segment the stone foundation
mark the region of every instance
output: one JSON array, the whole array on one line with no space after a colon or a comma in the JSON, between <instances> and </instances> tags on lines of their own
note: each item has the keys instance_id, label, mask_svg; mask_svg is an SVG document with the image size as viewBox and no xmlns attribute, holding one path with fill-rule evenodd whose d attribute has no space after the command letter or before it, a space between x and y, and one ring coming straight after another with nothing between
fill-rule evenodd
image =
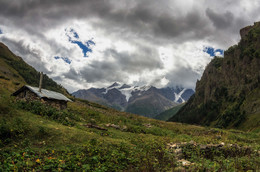
<instances>
[{"instance_id":1,"label":"stone foundation","mask_svg":"<svg viewBox=\"0 0 260 172\"><path fill-rule=\"evenodd\" d=\"M65 101L53 99L41 98L39 97L34 93L29 90L25 90L23 91L16 96L16 100L33 101L41 101L42 103L60 110L68 108L67 107L67 102Z\"/></svg>"}]
</instances>

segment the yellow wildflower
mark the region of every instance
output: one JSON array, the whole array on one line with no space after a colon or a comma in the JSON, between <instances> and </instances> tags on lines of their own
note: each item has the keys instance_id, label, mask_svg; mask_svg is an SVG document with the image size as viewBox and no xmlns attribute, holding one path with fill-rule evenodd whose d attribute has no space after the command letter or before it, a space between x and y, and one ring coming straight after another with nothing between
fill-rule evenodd
<instances>
[{"instance_id":1,"label":"yellow wildflower","mask_svg":"<svg viewBox=\"0 0 260 172\"><path fill-rule=\"evenodd\" d=\"M36 162L39 163L40 163L40 159L37 159Z\"/></svg>"}]
</instances>

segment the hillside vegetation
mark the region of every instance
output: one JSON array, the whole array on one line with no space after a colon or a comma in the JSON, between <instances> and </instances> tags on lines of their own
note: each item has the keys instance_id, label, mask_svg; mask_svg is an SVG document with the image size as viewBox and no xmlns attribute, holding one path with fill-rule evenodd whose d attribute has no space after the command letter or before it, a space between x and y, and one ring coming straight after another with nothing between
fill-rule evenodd
<instances>
[{"instance_id":1,"label":"hillside vegetation","mask_svg":"<svg viewBox=\"0 0 260 172\"><path fill-rule=\"evenodd\" d=\"M39 102L31 102L15 101L14 97L10 97L10 94L21 85L26 83L26 80L20 75L18 71L7 63L0 63L1 72L0 87L0 171L186 171L243 171L252 170L256 171L260 169L260 130L255 130L251 132L246 132L235 130L225 130L210 128L171 122L166 122L117 111L101 105L78 99L73 99L74 102L69 102L66 110L59 111L51 107L47 107ZM30 72L27 77L31 77Z\"/></svg>"},{"instance_id":2,"label":"hillside vegetation","mask_svg":"<svg viewBox=\"0 0 260 172\"><path fill-rule=\"evenodd\" d=\"M196 87L196 92L179 112L169 120L172 121L183 122L193 124L197 124L225 128L237 128L245 130L255 130L260 128L260 21L251 26L241 29L240 33L241 35L241 40L238 44L231 47L225 52L225 58L215 57L206 68L200 81L197 82Z\"/></svg>"},{"instance_id":3,"label":"hillside vegetation","mask_svg":"<svg viewBox=\"0 0 260 172\"><path fill-rule=\"evenodd\" d=\"M153 118L156 119L166 121L168 120L176 114L177 114L177 112L186 104L184 103L181 104L176 106L163 112Z\"/></svg>"},{"instance_id":4,"label":"hillside vegetation","mask_svg":"<svg viewBox=\"0 0 260 172\"><path fill-rule=\"evenodd\" d=\"M7 46L0 42L0 60L1 64L0 69L0 78L2 77L3 79L8 80L14 80L16 86L20 87L25 83L32 86L38 87L39 83L40 73L37 71L32 67L25 62L24 62L22 58L15 55L9 50ZM51 79L45 74L43 76L43 81L42 87L46 89L62 93L66 95L70 95L69 94L66 89L65 89L60 85L59 85Z\"/></svg>"}]
</instances>

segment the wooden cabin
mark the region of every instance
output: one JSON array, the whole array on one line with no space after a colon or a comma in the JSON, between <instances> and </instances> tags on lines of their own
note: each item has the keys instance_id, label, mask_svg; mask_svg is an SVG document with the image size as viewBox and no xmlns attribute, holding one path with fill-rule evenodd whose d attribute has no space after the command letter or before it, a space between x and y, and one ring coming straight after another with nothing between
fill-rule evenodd
<instances>
[{"instance_id":1,"label":"wooden cabin","mask_svg":"<svg viewBox=\"0 0 260 172\"><path fill-rule=\"evenodd\" d=\"M25 85L12 94L12 96L16 96L16 97L18 100L33 101L37 100L42 102L44 104L49 105L56 108L61 110L67 108L67 102L71 101L71 100L62 94L60 93L44 89L39 89L38 87L34 87L27 85Z\"/></svg>"}]
</instances>

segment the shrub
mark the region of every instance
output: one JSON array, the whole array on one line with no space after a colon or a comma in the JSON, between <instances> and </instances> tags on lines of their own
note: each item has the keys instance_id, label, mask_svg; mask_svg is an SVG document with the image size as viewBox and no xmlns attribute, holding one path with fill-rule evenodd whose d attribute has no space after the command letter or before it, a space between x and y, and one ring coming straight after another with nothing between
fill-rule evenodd
<instances>
[{"instance_id":1,"label":"shrub","mask_svg":"<svg viewBox=\"0 0 260 172\"><path fill-rule=\"evenodd\" d=\"M35 114L39 115L53 119L53 120L68 126L74 126L75 124L74 120L79 121L79 119L76 115L65 110L60 111L55 108L46 105L41 103L42 102L36 101L27 102L25 101L18 101L17 104L18 108L20 108L31 112Z\"/></svg>"}]
</instances>

